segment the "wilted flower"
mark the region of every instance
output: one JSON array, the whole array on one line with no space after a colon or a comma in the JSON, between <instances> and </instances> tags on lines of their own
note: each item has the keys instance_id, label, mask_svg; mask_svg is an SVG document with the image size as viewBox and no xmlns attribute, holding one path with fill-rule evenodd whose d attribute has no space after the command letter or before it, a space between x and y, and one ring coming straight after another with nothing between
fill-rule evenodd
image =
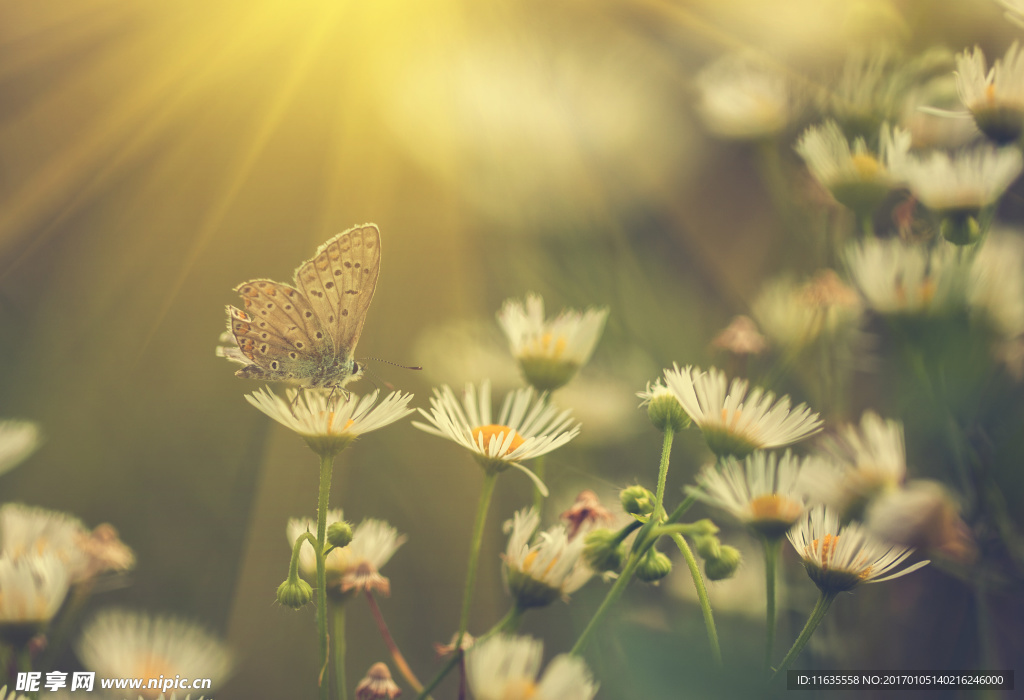
<instances>
[{"instance_id":1,"label":"wilted flower","mask_svg":"<svg viewBox=\"0 0 1024 700\"><path fill-rule=\"evenodd\" d=\"M711 342L711 347L729 352L735 355L754 355L759 354L767 348L767 342L758 330L753 320L744 315L737 315L730 321L729 325L718 333Z\"/></svg>"},{"instance_id":2,"label":"wilted flower","mask_svg":"<svg viewBox=\"0 0 1024 700\"><path fill-rule=\"evenodd\" d=\"M391 700L401 694L400 687L393 681L391 673L387 665L381 662L377 662L371 666L366 675L355 688L356 700L379 700L383 698Z\"/></svg>"}]
</instances>

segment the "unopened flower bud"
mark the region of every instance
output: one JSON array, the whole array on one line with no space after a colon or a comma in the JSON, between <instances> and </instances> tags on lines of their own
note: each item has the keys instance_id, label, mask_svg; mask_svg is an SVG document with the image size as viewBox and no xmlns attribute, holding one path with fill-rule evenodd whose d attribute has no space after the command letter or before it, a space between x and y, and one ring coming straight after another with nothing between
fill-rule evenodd
<instances>
[{"instance_id":1,"label":"unopened flower bud","mask_svg":"<svg viewBox=\"0 0 1024 700\"><path fill-rule=\"evenodd\" d=\"M329 525L326 532L328 541L332 546L340 548L344 547L351 543L353 535L352 527L346 522L342 520Z\"/></svg>"},{"instance_id":2,"label":"unopened flower bud","mask_svg":"<svg viewBox=\"0 0 1024 700\"><path fill-rule=\"evenodd\" d=\"M312 595L312 588L308 583L300 578L285 580L277 589L277 599L279 603L286 606L298 610L311 601Z\"/></svg>"},{"instance_id":3,"label":"unopened flower bud","mask_svg":"<svg viewBox=\"0 0 1024 700\"><path fill-rule=\"evenodd\" d=\"M739 550L729 545L724 545L720 547L720 556L715 559L707 559L705 562L705 572L708 579L714 581L727 579L732 577L740 565L742 560Z\"/></svg>"},{"instance_id":4,"label":"unopened flower bud","mask_svg":"<svg viewBox=\"0 0 1024 700\"><path fill-rule=\"evenodd\" d=\"M653 384L648 383L646 391L637 393L643 400L641 407L646 405L649 419L659 431L664 432L671 428L673 432L679 432L690 426L692 421L672 392L667 388L661 379Z\"/></svg>"},{"instance_id":5,"label":"unopened flower bud","mask_svg":"<svg viewBox=\"0 0 1024 700\"><path fill-rule=\"evenodd\" d=\"M616 533L606 529L599 529L588 533L585 539L585 546L582 554L588 565L597 572L616 571L621 567L625 553L623 544Z\"/></svg>"},{"instance_id":6,"label":"unopened flower bud","mask_svg":"<svg viewBox=\"0 0 1024 700\"><path fill-rule=\"evenodd\" d=\"M647 489L639 485L634 485L623 490L620 495L621 505L626 512L633 515L648 515L653 511L655 499L653 494Z\"/></svg>"},{"instance_id":7,"label":"unopened flower bud","mask_svg":"<svg viewBox=\"0 0 1024 700\"><path fill-rule=\"evenodd\" d=\"M651 547L645 555L636 570L636 576L641 580L649 583L658 581L666 576L671 572L672 564L668 556Z\"/></svg>"},{"instance_id":8,"label":"unopened flower bud","mask_svg":"<svg viewBox=\"0 0 1024 700\"><path fill-rule=\"evenodd\" d=\"M721 555L722 544L717 537L712 535L702 537L698 536L694 538L695 547L699 556L706 561L717 560Z\"/></svg>"}]
</instances>

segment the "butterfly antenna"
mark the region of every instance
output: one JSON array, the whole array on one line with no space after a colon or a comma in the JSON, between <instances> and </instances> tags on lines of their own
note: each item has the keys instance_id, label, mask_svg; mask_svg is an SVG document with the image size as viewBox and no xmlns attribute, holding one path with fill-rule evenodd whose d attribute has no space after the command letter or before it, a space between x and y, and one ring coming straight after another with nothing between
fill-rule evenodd
<instances>
[{"instance_id":1,"label":"butterfly antenna","mask_svg":"<svg viewBox=\"0 0 1024 700\"><path fill-rule=\"evenodd\" d=\"M375 361L380 362L401 368L411 370L420 370L424 369L420 366L408 366L382 359L378 358L364 358L361 362L370 361Z\"/></svg>"},{"instance_id":2,"label":"butterfly antenna","mask_svg":"<svg viewBox=\"0 0 1024 700\"><path fill-rule=\"evenodd\" d=\"M385 360L378 358L367 358L360 360L364 368L364 376L371 379L372 382L375 379L380 379L386 389L393 392L395 389L394 385L384 380L369 369L365 364L366 360L381 362L393 366L405 369L414 370L422 370L421 366L408 366Z\"/></svg>"}]
</instances>

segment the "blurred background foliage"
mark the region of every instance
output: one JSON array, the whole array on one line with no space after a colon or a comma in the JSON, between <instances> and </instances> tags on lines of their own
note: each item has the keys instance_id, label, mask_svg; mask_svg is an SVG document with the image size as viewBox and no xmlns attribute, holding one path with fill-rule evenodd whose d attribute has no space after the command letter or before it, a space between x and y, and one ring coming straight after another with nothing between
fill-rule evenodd
<instances>
[{"instance_id":1,"label":"blurred background foliage","mask_svg":"<svg viewBox=\"0 0 1024 700\"><path fill-rule=\"evenodd\" d=\"M262 276L284 281L328 236L358 223L375 221L382 231L384 264L357 356L425 366L421 374L370 361L374 383L414 392L423 407L432 385L490 378L502 390L520 382L493 319L504 298L542 293L550 309L608 306L609 324L593 361L562 397L584 422L581 439L549 458L549 522L586 486L613 500L617 487L655 479L660 439L636 409L635 393L674 361L706 365L718 360L707 343L736 313L746 313L765 279L783 269L803 274L818 266L813 230L794 231L772 203L756 147L709 137L694 112L696 70L726 52L750 48L799 79L826 88L850 51L896 47L910 54L935 47L958 51L978 43L997 55L1020 33L991 1L799 0L783 3L635 0L534 0L125 2L121 0L6 2L0 8L0 399L2 415L39 421L47 440L31 461L4 477L2 498L71 512L90 524L112 522L139 557L127 586L96 594L92 607L119 604L195 617L226 638L238 655L237 672L217 698L293 697L316 676L316 639L309 607L298 614L274 604L274 590L287 571L286 519L315 511L316 461L299 439L244 404L246 385L212 352L236 283ZM429 641L447 640L454 629L481 472L463 451L403 424L367 436L338 459L332 501L352 521L381 517L411 536L386 569L394 590L383 609L412 666L429 678L434 663ZM978 659L973 597L965 583L933 568L841 600L813 643L828 668L962 668ZM679 570L661 587L635 585L589 657L606 698L711 697L715 686L699 611L683 590L691 586ZM497 525L530 500L529 482L513 473L500 481L486 536L471 632L487 629L507 608L497 557L506 542ZM727 663L756 667L761 641L762 593L754 550L749 594L728 592L737 581L711 588ZM527 616L523 631L545 638L548 655L568 649L606 590L594 581L571 601ZM886 383L867 373L851 416L870 405L906 421L912 464L942 457L913 421L916 404L882 397ZM779 651L795 637L813 601L813 589L791 556L784 569L789 591L780 616ZM350 673L354 679L386 653L366 609L349 614ZM1023 657L1020 591L994 598L998 644L1006 664ZM706 455L694 432L678 441L668 491L678 495ZM779 158L805 190L810 183L790 148L797 126L780 139ZM1011 513L1021 512L1022 472L1008 469L1003 486ZM1021 453L1019 423L1005 430L1013 465ZM780 387L807 401L798 383Z\"/></svg>"}]
</instances>

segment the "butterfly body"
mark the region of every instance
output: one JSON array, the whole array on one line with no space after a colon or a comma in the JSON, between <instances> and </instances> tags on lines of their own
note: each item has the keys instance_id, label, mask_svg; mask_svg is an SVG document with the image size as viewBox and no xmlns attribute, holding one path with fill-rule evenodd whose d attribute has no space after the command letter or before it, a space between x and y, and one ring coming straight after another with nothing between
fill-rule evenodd
<instances>
[{"instance_id":1,"label":"butterfly body","mask_svg":"<svg viewBox=\"0 0 1024 700\"><path fill-rule=\"evenodd\" d=\"M220 338L226 345L218 348L217 354L242 365L235 376L271 381L282 381L314 388L340 388L360 377L363 370L353 356L376 285L380 264L380 236L376 225L367 224L344 231L321 245L314 256L295 269L294 287L267 279L250 280L235 288L242 298L244 310L228 305L228 329Z\"/></svg>"}]
</instances>

